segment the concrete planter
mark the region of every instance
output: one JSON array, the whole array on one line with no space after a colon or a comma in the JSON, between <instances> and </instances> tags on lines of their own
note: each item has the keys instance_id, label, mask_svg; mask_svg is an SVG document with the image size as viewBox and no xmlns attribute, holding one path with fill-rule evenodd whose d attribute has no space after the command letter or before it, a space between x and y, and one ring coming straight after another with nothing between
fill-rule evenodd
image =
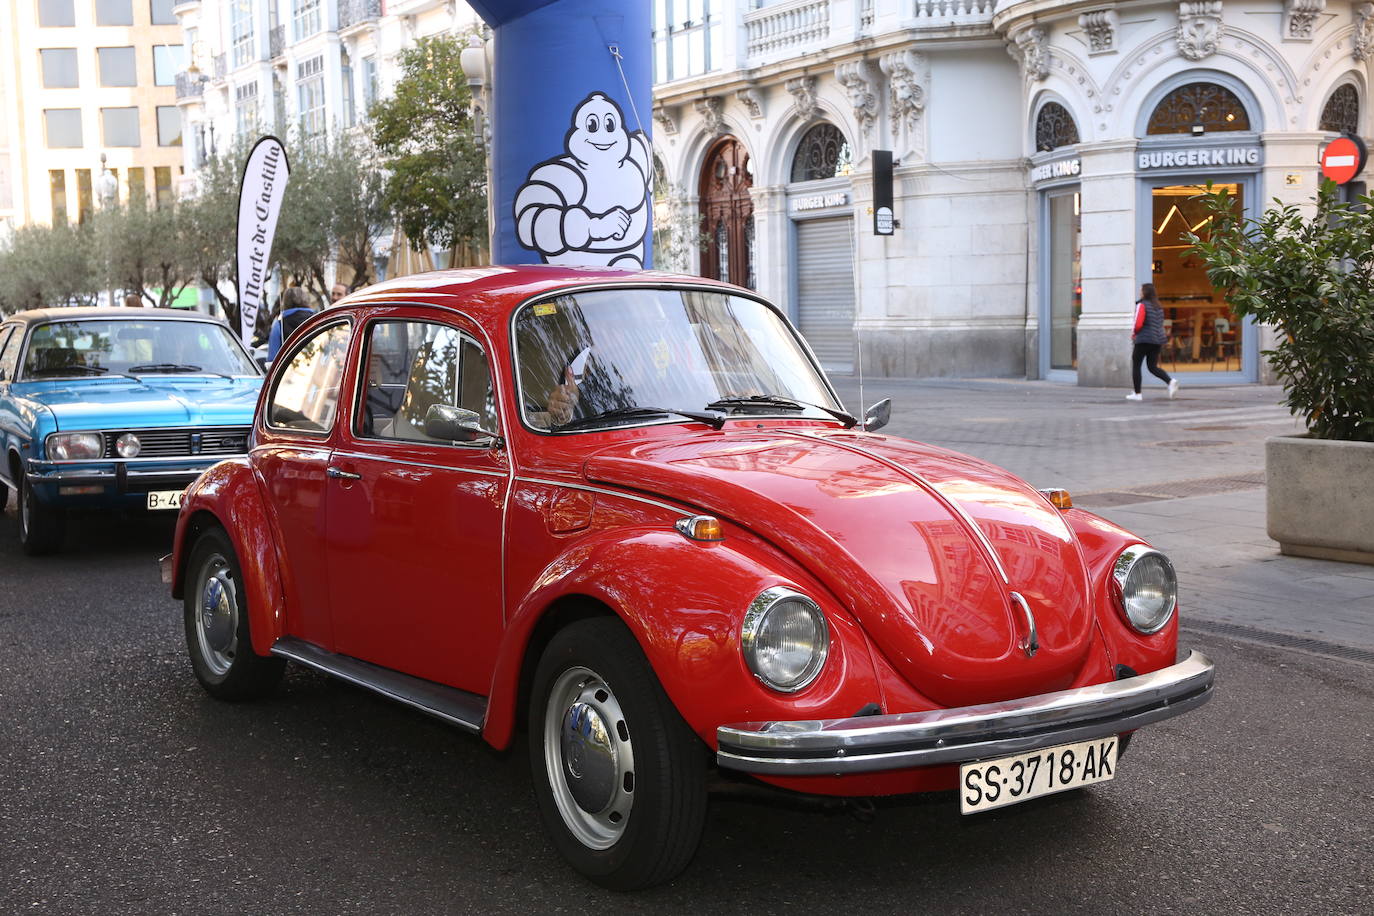
<instances>
[{"instance_id":1,"label":"concrete planter","mask_svg":"<svg viewBox=\"0 0 1374 916\"><path fill-rule=\"evenodd\" d=\"M1279 542L1282 554L1374 564L1374 443L1310 438L1306 436L1271 437L1266 443L1267 499L1267 529L1269 537Z\"/></svg>"}]
</instances>

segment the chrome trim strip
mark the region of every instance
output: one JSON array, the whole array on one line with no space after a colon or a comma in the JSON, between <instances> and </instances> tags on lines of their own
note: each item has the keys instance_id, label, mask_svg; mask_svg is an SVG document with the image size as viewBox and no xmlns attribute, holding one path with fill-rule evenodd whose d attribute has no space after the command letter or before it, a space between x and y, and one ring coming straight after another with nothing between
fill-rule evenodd
<instances>
[{"instance_id":1,"label":"chrome trim strip","mask_svg":"<svg viewBox=\"0 0 1374 916\"><path fill-rule=\"evenodd\" d=\"M171 463L194 464L205 462L207 467L221 460L246 457L247 452L228 452L215 454L125 458L119 457L57 460L45 459L28 459L29 468L45 468L77 470L107 465L122 464L130 469L129 473L134 473L134 468L142 465L167 464Z\"/></svg>"},{"instance_id":2,"label":"chrome trim strip","mask_svg":"<svg viewBox=\"0 0 1374 916\"><path fill-rule=\"evenodd\" d=\"M684 510L681 505L672 505L626 492L596 487L577 483L522 476L516 475L515 480L526 483L565 487L622 498L650 505L676 513L680 513Z\"/></svg>"},{"instance_id":3,"label":"chrome trim strip","mask_svg":"<svg viewBox=\"0 0 1374 916\"><path fill-rule=\"evenodd\" d=\"M272 646L271 653L319 670L352 684L368 689L474 733L481 733L487 704L486 698L455 688L411 676L348 656L332 653L294 637L282 637Z\"/></svg>"},{"instance_id":4,"label":"chrome trim strip","mask_svg":"<svg viewBox=\"0 0 1374 916\"><path fill-rule=\"evenodd\" d=\"M961 505L915 471L851 442L841 442L793 429L786 429L779 432L827 444L863 455L909 477L955 512L969 530L981 543L1004 584L1011 585L1010 580L998 554L987 535Z\"/></svg>"},{"instance_id":5,"label":"chrome trim strip","mask_svg":"<svg viewBox=\"0 0 1374 916\"><path fill-rule=\"evenodd\" d=\"M1133 678L1008 701L952 709L829 720L727 724L717 729L719 767L753 773L798 776L851 774L965 762L1117 734L1184 713L1205 704L1213 694L1214 666L1207 657L1193 650L1183 662Z\"/></svg>"},{"instance_id":6,"label":"chrome trim strip","mask_svg":"<svg viewBox=\"0 0 1374 916\"><path fill-rule=\"evenodd\" d=\"M1026 639L1019 644L1022 649L1028 657L1034 657L1039 648L1037 623L1034 616L1027 602L1019 592L1011 591L1010 596L1020 607L1025 615L1028 627L1028 634Z\"/></svg>"},{"instance_id":7,"label":"chrome trim strip","mask_svg":"<svg viewBox=\"0 0 1374 916\"><path fill-rule=\"evenodd\" d=\"M367 453L336 450L332 452L333 458L348 458L361 461L373 461L412 467L417 467L445 471L455 471L468 474L508 478L510 474L503 472L427 463L380 456Z\"/></svg>"}]
</instances>

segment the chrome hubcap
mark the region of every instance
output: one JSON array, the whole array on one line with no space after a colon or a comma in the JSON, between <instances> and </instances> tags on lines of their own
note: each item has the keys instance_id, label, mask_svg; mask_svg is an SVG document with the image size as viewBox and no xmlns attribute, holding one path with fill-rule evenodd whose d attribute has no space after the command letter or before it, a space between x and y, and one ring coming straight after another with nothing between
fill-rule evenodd
<instances>
[{"instance_id":1,"label":"chrome hubcap","mask_svg":"<svg viewBox=\"0 0 1374 916\"><path fill-rule=\"evenodd\" d=\"M633 800L635 774L633 751L626 719L610 687L594 672L581 666L564 671L553 684L545 714L543 742L545 761L555 803L567 827L584 845L598 850L613 846L625 830Z\"/></svg>"},{"instance_id":2,"label":"chrome hubcap","mask_svg":"<svg viewBox=\"0 0 1374 916\"><path fill-rule=\"evenodd\" d=\"M225 558L216 554L208 558L202 571L199 606L196 616L196 629L202 657L210 671L217 676L222 676L229 670L236 653L238 605L235 582L232 578Z\"/></svg>"}]
</instances>

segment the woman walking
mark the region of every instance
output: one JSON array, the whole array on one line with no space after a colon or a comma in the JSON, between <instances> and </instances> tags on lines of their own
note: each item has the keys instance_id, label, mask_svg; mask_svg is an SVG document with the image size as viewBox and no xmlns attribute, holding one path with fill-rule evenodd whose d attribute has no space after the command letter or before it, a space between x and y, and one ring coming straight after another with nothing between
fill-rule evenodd
<instances>
[{"instance_id":1,"label":"woman walking","mask_svg":"<svg viewBox=\"0 0 1374 916\"><path fill-rule=\"evenodd\" d=\"M1128 400L1141 401L1141 362L1146 362L1149 372L1167 384L1169 397L1173 398L1180 384L1158 365L1158 356L1167 339L1164 328L1164 313L1153 284L1146 283L1141 286L1141 297L1136 306L1133 336L1132 367L1133 393L1126 396Z\"/></svg>"}]
</instances>

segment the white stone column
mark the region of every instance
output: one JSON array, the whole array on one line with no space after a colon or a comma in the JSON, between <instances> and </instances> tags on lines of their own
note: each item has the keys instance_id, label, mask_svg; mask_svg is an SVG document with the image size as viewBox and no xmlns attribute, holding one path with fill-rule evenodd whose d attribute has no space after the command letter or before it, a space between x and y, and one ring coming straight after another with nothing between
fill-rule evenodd
<instances>
[{"instance_id":1,"label":"white stone column","mask_svg":"<svg viewBox=\"0 0 1374 916\"><path fill-rule=\"evenodd\" d=\"M790 225L786 211L786 198L781 186L755 187L749 190L754 207L755 235L755 259L754 268L758 284L758 292L790 313L793 309L790 269L791 253Z\"/></svg>"},{"instance_id":2,"label":"white stone column","mask_svg":"<svg viewBox=\"0 0 1374 916\"><path fill-rule=\"evenodd\" d=\"M1125 387L1130 385L1130 333L1132 310L1141 280L1136 275L1137 181L1134 158L1137 141L1132 139L1080 144L1081 174L1081 232L1082 312L1078 326L1078 383L1085 386Z\"/></svg>"}]
</instances>

